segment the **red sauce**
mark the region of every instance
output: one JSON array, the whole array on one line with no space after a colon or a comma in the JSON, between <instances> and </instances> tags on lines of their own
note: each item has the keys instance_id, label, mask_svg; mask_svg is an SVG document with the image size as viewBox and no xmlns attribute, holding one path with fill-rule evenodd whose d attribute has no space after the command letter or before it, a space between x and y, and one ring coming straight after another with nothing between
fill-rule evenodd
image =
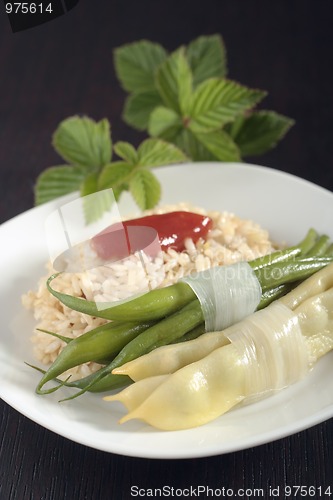
<instances>
[{"instance_id":1,"label":"red sauce","mask_svg":"<svg viewBox=\"0 0 333 500\"><path fill-rule=\"evenodd\" d=\"M212 228L212 221L209 217L190 212L180 211L147 216L114 224L95 236L92 240L92 246L98 256L104 259L121 259L139 250L148 250L147 254L156 255L156 250L172 248L179 252L184 250L184 243L187 238L191 238L195 244L201 238L206 239L209 230Z\"/></svg>"}]
</instances>

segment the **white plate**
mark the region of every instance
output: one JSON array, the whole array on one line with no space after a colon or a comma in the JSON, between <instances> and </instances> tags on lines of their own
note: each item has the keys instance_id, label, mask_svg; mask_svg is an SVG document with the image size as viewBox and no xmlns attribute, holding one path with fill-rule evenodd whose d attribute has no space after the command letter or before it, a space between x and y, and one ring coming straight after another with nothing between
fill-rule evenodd
<instances>
[{"instance_id":1,"label":"white plate","mask_svg":"<svg viewBox=\"0 0 333 500\"><path fill-rule=\"evenodd\" d=\"M74 441L104 451L131 456L153 458L180 458L210 456L243 449L276 440L319 423L333 416L333 353L321 360L306 379L276 395L254 404L233 410L209 424L195 429L173 432L162 432L136 421L121 425L117 423L123 412L122 408L105 403L99 395L88 394L73 401L59 404L59 392L49 396L38 396L33 392L40 375L25 365L23 361L34 362L29 338L34 324L30 314L21 307L21 294L36 286L37 279L45 272L44 265L48 258L43 225L46 217L58 206L55 202L31 210L3 224L0 228L1 253L0 276L1 331L0 336L0 397L15 409L46 428ZM253 219L269 230L273 239L293 244L300 240L311 226L333 238L332 216L333 212L333 194L302 179L263 167L241 164L214 164L209 163L168 167L155 170L163 185L163 203L187 201L206 208L231 211L242 217ZM134 205L126 196L120 205L122 215L133 211Z\"/></svg>"}]
</instances>

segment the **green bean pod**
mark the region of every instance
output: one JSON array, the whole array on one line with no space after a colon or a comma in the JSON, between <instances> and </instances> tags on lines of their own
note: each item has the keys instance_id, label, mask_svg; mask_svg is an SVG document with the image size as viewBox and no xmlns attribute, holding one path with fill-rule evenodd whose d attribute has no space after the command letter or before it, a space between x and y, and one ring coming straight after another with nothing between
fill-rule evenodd
<instances>
[{"instance_id":1,"label":"green bean pod","mask_svg":"<svg viewBox=\"0 0 333 500\"><path fill-rule=\"evenodd\" d=\"M277 287L282 284L295 282L296 281L303 280L310 276L315 272L321 269L333 261L333 257L328 256L326 257L312 257L296 259L290 262L282 262L262 268L254 270L255 273L261 285L263 291L269 288Z\"/></svg>"},{"instance_id":2,"label":"green bean pod","mask_svg":"<svg viewBox=\"0 0 333 500\"><path fill-rule=\"evenodd\" d=\"M326 256L333 256L333 243L331 243L328 247L325 253Z\"/></svg>"},{"instance_id":3,"label":"green bean pod","mask_svg":"<svg viewBox=\"0 0 333 500\"><path fill-rule=\"evenodd\" d=\"M284 283L276 287L266 289L262 294L260 302L257 309L258 310L262 309L266 307L272 302L280 298L290 291L293 287L293 283Z\"/></svg>"},{"instance_id":4,"label":"green bean pod","mask_svg":"<svg viewBox=\"0 0 333 500\"><path fill-rule=\"evenodd\" d=\"M306 257L318 257L326 255L326 251L328 250L330 243L330 239L328 235L321 235L317 240L311 249L306 253Z\"/></svg>"},{"instance_id":5,"label":"green bean pod","mask_svg":"<svg viewBox=\"0 0 333 500\"><path fill-rule=\"evenodd\" d=\"M101 372L105 370L102 367L99 371L95 372L82 379L78 380L72 382L68 381L64 383L58 379L59 384L70 387L80 389L90 386L89 392L101 392L113 390L123 387L132 383L133 381L128 377L124 375L109 374L106 378L100 378ZM195 339L204 333L205 333L205 326L203 321L200 324L179 338L175 339L173 343L187 342L187 341ZM96 380L96 385L93 384Z\"/></svg>"},{"instance_id":6,"label":"green bean pod","mask_svg":"<svg viewBox=\"0 0 333 500\"><path fill-rule=\"evenodd\" d=\"M56 359L45 373L36 388L37 394L48 394L55 389L41 389L46 383L56 378L69 369L89 361L97 361L102 359L113 358L120 352L122 348L145 330L151 326L152 322L148 323L109 323L96 328L69 342L64 348Z\"/></svg>"},{"instance_id":7,"label":"green bean pod","mask_svg":"<svg viewBox=\"0 0 333 500\"><path fill-rule=\"evenodd\" d=\"M50 292L68 307L84 313L119 321L126 321L126 323L110 323L85 334L77 339L71 340L53 364L45 373L36 389L37 394L46 394L56 389L41 389L49 381L55 379L68 369L88 361L102 359L111 359L112 361L95 373L78 381L61 383L81 390L74 397L87 391L100 392L117 388L130 383L126 376L112 374L113 369L160 346L185 340L192 335L197 336L204 331L204 319L199 301L193 291L186 283L180 282L164 288L154 290L129 301L100 310L96 303L58 292L49 285L57 275L53 275L48 279L47 286ZM258 309L265 307L269 303L284 294L297 283L333 261L333 256L329 252L331 248L327 236L319 237L312 228L300 244L282 251L277 251L249 262L262 287L263 293ZM112 330L112 335L107 335L108 329Z\"/></svg>"},{"instance_id":8,"label":"green bean pod","mask_svg":"<svg viewBox=\"0 0 333 500\"><path fill-rule=\"evenodd\" d=\"M68 399L72 399L80 395L88 390L91 392L102 392L119 387L119 383L126 384L127 380L124 380L123 376L111 374L113 369L146 353L160 346L172 343L174 342L203 323L203 316L200 304L198 300L194 300L179 311L171 315L144 331L126 345L124 347L110 364L102 368L98 372L76 382L68 384L74 387L80 387L81 391ZM118 377L122 377L121 381Z\"/></svg>"},{"instance_id":9,"label":"green bean pod","mask_svg":"<svg viewBox=\"0 0 333 500\"><path fill-rule=\"evenodd\" d=\"M306 258L312 257L316 258L320 256L325 257L333 257L333 244L331 244L328 235L323 235L316 238L314 230L310 230L307 237L304 241L305 245L303 246ZM267 288L263 291L260 303L258 307L258 310L268 306L272 302L280 298L289 292L300 283L301 279L295 281L281 284L275 287ZM301 256L304 255L302 251Z\"/></svg>"},{"instance_id":10,"label":"green bean pod","mask_svg":"<svg viewBox=\"0 0 333 500\"><path fill-rule=\"evenodd\" d=\"M130 342L126 344L112 362L88 379L82 379L76 386L81 388L81 391L73 397L74 397L88 390L92 392L101 392L115 388L115 386L119 387L119 376L111 373L113 369L154 349L160 346L172 343L197 326L201 325L204 320L200 304L198 299L195 299L180 310L149 328L144 331ZM291 262L279 262L266 267L261 267L254 271L258 278L265 293L272 289L276 289L281 285L286 286L290 283L297 282L310 276L333 261L333 257L322 257L320 258L309 258L297 259Z\"/></svg>"},{"instance_id":11,"label":"green bean pod","mask_svg":"<svg viewBox=\"0 0 333 500\"><path fill-rule=\"evenodd\" d=\"M307 233L303 240L297 245L289 247L285 249L275 251L269 254L255 259L249 262L253 270L255 270L275 264L285 262L301 256L305 256L310 251L314 248L318 239L318 234L312 227Z\"/></svg>"},{"instance_id":12,"label":"green bean pod","mask_svg":"<svg viewBox=\"0 0 333 500\"><path fill-rule=\"evenodd\" d=\"M62 303L71 309L93 316L116 321L147 321L160 319L178 310L195 298L194 292L186 283L179 282L169 286L152 290L131 300L118 304L114 304L107 308L103 308L99 307L98 303L69 295L58 291L51 287L51 283L60 273L49 276L46 284L48 291Z\"/></svg>"},{"instance_id":13,"label":"green bean pod","mask_svg":"<svg viewBox=\"0 0 333 500\"><path fill-rule=\"evenodd\" d=\"M119 304L114 304L106 308L99 307L98 303L69 295L55 290L51 285L52 281L61 273L57 273L49 277L46 284L48 291L62 303L68 307L79 312L109 320L132 321L147 321L160 319L175 312L183 307L196 297L193 291L186 283L179 282L169 286L153 290L137 297ZM255 259L249 263L254 270L258 269L281 262L285 262L305 253L313 246L318 234L314 229L310 229L305 237L299 244L283 250L278 250L268 255Z\"/></svg>"}]
</instances>

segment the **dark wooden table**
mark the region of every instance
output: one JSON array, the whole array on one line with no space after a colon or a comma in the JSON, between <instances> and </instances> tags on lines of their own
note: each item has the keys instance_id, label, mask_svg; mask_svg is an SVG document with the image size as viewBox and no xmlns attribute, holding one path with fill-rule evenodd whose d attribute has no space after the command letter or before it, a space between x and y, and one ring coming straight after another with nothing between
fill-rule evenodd
<instances>
[{"instance_id":1,"label":"dark wooden table","mask_svg":"<svg viewBox=\"0 0 333 500\"><path fill-rule=\"evenodd\" d=\"M76 113L86 114L95 119L106 117L112 122L114 140L125 139L137 144L143 136L125 125L120 118L124 96L115 77L112 59L112 49L126 42L145 38L159 42L170 50L202 34L221 33L227 45L230 77L245 84L268 90L265 106L295 118L296 125L277 149L254 162L292 173L333 190L333 126L332 3L328 0L306 2L302 0L271 2L256 0L249 2L238 0L172 0L157 2L153 0L95 2L82 0L71 12L49 23L33 29L13 34L1 4L0 13L0 223L5 221L33 206L33 188L36 177L44 168L60 161L50 145L51 134L62 119ZM102 452L74 443L38 426L0 400L0 500L131 499L131 485L147 490L144 498L150 497L147 489L167 486L182 489L204 485L213 489L233 489L235 499L239 488L249 489L246 498L256 497L269 498L269 488L303 485L333 489L332 455L333 441L333 419L292 436L251 449L214 457L183 460L154 460L119 456Z\"/></svg>"}]
</instances>

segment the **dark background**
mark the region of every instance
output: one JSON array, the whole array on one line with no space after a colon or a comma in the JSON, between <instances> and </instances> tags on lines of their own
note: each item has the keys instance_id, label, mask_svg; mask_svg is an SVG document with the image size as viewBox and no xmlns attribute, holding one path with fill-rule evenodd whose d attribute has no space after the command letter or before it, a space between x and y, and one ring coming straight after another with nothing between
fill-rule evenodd
<instances>
[{"instance_id":1,"label":"dark background","mask_svg":"<svg viewBox=\"0 0 333 500\"><path fill-rule=\"evenodd\" d=\"M295 118L296 124L276 149L260 158L251 158L253 162L292 173L333 190L332 152L333 86L332 51L333 47L332 4L331 0L280 0L275 2L262 0L167 0L114 0L98 1L80 0L79 4L67 14L41 26L13 34L2 3L0 7L0 223L33 206L33 188L37 175L45 168L61 161L51 147L51 136L60 121L72 114L83 113L97 120L107 116L112 125L114 140L127 140L137 145L144 136L122 123L121 114L125 94L116 80L112 57L112 49L125 43L144 38L161 43L170 51L202 34L220 33L227 45L229 76L243 84L268 90L269 94L261 106ZM130 498L129 485L136 484L145 488L166 484L176 487L205 484L211 487L255 488L284 485L331 486L333 491L332 456L332 420L288 438L252 449L206 459L171 461L148 460L123 457L92 450L66 440L43 429L0 402L0 499L85 499Z\"/></svg>"}]
</instances>

